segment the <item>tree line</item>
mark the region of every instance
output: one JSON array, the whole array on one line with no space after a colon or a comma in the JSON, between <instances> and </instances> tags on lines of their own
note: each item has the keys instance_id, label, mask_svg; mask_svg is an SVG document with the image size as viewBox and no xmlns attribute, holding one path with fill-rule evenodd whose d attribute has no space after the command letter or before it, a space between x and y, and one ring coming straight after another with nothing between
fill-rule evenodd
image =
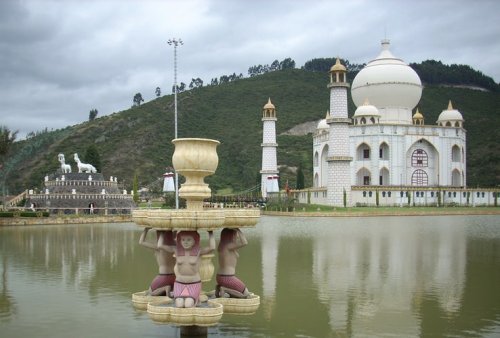
<instances>
[{"instance_id":1,"label":"tree line","mask_svg":"<svg viewBox=\"0 0 500 338\"><path fill-rule=\"evenodd\" d=\"M446 65L440 61L432 60L427 60L420 63L411 63L408 65L415 70L424 84L431 84L464 85L477 86L495 92L500 92L500 84L496 83L492 78L485 75L481 72L473 69L469 66L456 64ZM264 74L270 72L291 69L295 69L296 65L295 61L289 57L281 61L275 59L271 64L257 65L253 65L248 68L248 76L252 77ZM316 58L308 61L301 68L307 71L320 72L327 73L336 62L336 58ZM203 87L205 82L199 78L192 78L189 85L181 81L176 87L172 86L171 93L178 93ZM346 66L347 72L347 81L352 82L356 75L364 68L366 64L361 64L351 63L345 59L340 59L341 63ZM245 77L242 73L238 74L234 73L233 74L212 78L209 85L214 86L220 85L236 81ZM136 93L133 98L133 107L138 106L144 101L141 93ZM94 107L89 114L89 121L94 120L99 112ZM161 87L156 87L155 92L155 97L161 97Z\"/></svg>"},{"instance_id":2,"label":"tree line","mask_svg":"<svg viewBox=\"0 0 500 338\"><path fill-rule=\"evenodd\" d=\"M420 63L411 63L408 65L415 70L424 84L470 85L480 87L495 92L500 92L500 84L496 83L491 77L485 75L481 72L473 69L470 66L466 65L453 64L449 65L444 64L440 61L432 60L427 60Z\"/></svg>"}]
</instances>

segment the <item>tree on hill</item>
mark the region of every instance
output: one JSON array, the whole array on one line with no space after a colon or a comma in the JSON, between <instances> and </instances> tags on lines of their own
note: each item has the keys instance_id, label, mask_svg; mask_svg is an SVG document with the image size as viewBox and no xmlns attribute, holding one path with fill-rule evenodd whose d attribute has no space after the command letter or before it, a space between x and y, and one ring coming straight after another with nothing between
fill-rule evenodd
<instances>
[{"instance_id":1,"label":"tree on hill","mask_svg":"<svg viewBox=\"0 0 500 338\"><path fill-rule=\"evenodd\" d=\"M155 92L156 97L160 97L161 95L161 91L160 87L156 87Z\"/></svg>"},{"instance_id":2,"label":"tree on hill","mask_svg":"<svg viewBox=\"0 0 500 338\"><path fill-rule=\"evenodd\" d=\"M297 171L296 185L296 189L304 189L305 187L305 179L304 174L302 169L302 165L301 167L300 165Z\"/></svg>"},{"instance_id":3,"label":"tree on hill","mask_svg":"<svg viewBox=\"0 0 500 338\"><path fill-rule=\"evenodd\" d=\"M0 158L3 163L4 157L6 157L7 156L10 150L11 146L14 142L16 138L18 131L12 132L8 127L4 126L0 126Z\"/></svg>"},{"instance_id":4,"label":"tree on hill","mask_svg":"<svg viewBox=\"0 0 500 338\"><path fill-rule=\"evenodd\" d=\"M140 106L141 102L144 102L144 98L143 100L142 95L141 93L136 93L133 98L133 106Z\"/></svg>"},{"instance_id":5,"label":"tree on hill","mask_svg":"<svg viewBox=\"0 0 500 338\"><path fill-rule=\"evenodd\" d=\"M5 169L4 171L4 164L7 160L8 155L15 140L18 132L17 131L13 132L5 126L0 126L0 172L2 179L1 183L2 189L3 201L2 205L5 206L5 187L9 170Z\"/></svg>"},{"instance_id":6,"label":"tree on hill","mask_svg":"<svg viewBox=\"0 0 500 338\"><path fill-rule=\"evenodd\" d=\"M192 78L191 83L190 82L189 87L190 89L203 87L203 80L199 79L201 78L195 78L197 79Z\"/></svg>"},{"instance_id":7,"label":"tree on hill","mask_svg":"<svg viewBox=\"0 0 500 338\"><path fill-rule=\"evenodd\" d=\"M86 150L86 152L84 156L84 161L91 164L96 168L97 172L101 172L101 161L99 153L97 147L94 145L90 145Z\"/></svg>"},{"instance_id":8,"label":"tree on hill","mask_svg":"<svg viewBox=\"0 0 500 338\"><path fill-rule=\"evenodd\" d=\"M89 113L89 121L90 121L94 120L97 116L98 114L98 110L94 108L95 109L91 109Z\"/></svg>"},{"instance_id":9,"label":"tree on hill","mask_svg":"<svg viewBox=\"0 0 500 338\"><path fill-rule=\"evenodd\" d=\"M285 59L279 63L279 70L294 69L295 67L295 61L290 58L287 58Z\"/></svg>"},{"instance_id":10,"label":"tree on hill","mask_svg":"<svg viewBox=\"0 0 500 338\"><path fill-rule=\"evenodd\" d=\"M135 203L137 203L139 202L138 185L138 177L137 173L134 174L133 183L132 191L133 193L133 199Z\"/></svg>"}]
</instances>

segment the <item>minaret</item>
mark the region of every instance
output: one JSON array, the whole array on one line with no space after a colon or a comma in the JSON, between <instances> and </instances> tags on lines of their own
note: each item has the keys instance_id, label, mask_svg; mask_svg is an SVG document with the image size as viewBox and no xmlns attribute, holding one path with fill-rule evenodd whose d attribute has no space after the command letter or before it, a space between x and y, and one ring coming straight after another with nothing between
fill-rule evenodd
<instances>
[{"instance_id":1,"label":"minaret","mask_svg":"<svg viewBox=\"0 0 500 338\"><path fill-rule=\"evenodd\" d=\"M271 102L270 97L265 105L264 104L262 118L263 128L262 157L261 184L262 197L266 199L268 192L279 192L279 187L276 191L277 184L268 184L268 181L278 180L277 153L278 144L276 142L276 120L277 122L275 107Z\"/></svg>"},{"instance_id":2,"label":"minaret","mask_svg":"<svg viewBox=\"0 0 500 338\"><path fill-rule=\"evenodd\" d=\"M327 194L327 200L329 205L340 207L344 207L344 193L345 197L346 206L350 206L351 185L350 168L350 163L352 159L349 152L349 126L350 120L348 116L347 90L349 87L346 77L346 69L337 57L336 63L330 68L330 82L327 87L330 88L330 115L327 121L329 128L328 153L328 171Z\"/></svg>"}]
</instances>

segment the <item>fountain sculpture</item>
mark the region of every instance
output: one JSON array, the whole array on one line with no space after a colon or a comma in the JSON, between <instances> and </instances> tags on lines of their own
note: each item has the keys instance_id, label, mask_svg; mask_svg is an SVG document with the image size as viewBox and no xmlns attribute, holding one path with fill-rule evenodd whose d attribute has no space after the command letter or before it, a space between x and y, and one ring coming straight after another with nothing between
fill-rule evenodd
<instances>
[{"instance_id":1,"label":"fountain sculpture","mask_svg":"<svg viewBox=\"0 0 500 338\"><path fill-rule=\"evenodd\" d=\"M145 229L140 241L143 246L145 234L153 227L158 233L156 246L152 244L145 245L156 250L157 257L160 273L153 281L149 290L135 293L131 296L135 308L146 310L154 321L181 326L181 334L206 334L206 327L216 325L222 317L223 313L252 314L259 308L260 297L248 291L244 283L235 276L238 254L236 250L246 245L247 241L240 228L256 226L261 212L257 209L228 209L204 208L204 199L211 197L211 190L204 181L205 177L214 173L218 164L216 148L220 143L216 140L193 138L173 139L175 149L172 159L175 170L187 179L179 190L179 197L186 199L186 209L137 209L133 211L133 221ZM175 280L173 288L167 286L161 294L153 291L159 288L155 283L162 273L162 261L158 256L175 253ZM220 244L217 250L219 264L216 291L202 292L202 282L210 281L214 273L214 266L211 261L216 248L213 231L222 228ZM200 230L208 232L208 246L200 247ZM167 240L166 232L177 232L176 243Z\"/></svg>"}]
</instances>

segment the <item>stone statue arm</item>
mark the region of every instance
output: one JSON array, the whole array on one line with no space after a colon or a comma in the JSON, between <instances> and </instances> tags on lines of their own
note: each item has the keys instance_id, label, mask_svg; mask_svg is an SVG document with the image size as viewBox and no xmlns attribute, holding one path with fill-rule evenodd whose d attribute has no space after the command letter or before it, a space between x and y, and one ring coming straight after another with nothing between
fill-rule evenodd
<instances>
[{"instance_id":1,"label":"stone statue arm","mask_svg":"<svg viewBox=\"0 0 500 338\"><path fill-rule=\"evenodd\" d=\"M155 244L148 242L145 239L149 230L151 229L150 227L146 227L141 235L139 240L139 244L143 246L151 249L155 249L157 248Z\"/></svg>"},{"instance_id":2,"label":"stone statue arm","mask_svg":"<svg viewBox=\"0 0 500 338\"><path fill-rule=\"evenodd\" d=\"M201 256L202 255L208 254L214 251L216 247L215 238L213 232L214 231L208 231L209 237L209 246L201 249L200 252Z\"/></svg>"},{"instance_id":3,"label":"stone statue arm","mask_svg":"<svg viewBox=\"0 0 500 338\"><path fill-rule=\"evenodd\" d=\"M157 245L157 248L165 251L171 253L175 253L176 249L176 246L167 245L165 242L165 238L163 232L159 237Z\"/></svg>"}]
</instances>

